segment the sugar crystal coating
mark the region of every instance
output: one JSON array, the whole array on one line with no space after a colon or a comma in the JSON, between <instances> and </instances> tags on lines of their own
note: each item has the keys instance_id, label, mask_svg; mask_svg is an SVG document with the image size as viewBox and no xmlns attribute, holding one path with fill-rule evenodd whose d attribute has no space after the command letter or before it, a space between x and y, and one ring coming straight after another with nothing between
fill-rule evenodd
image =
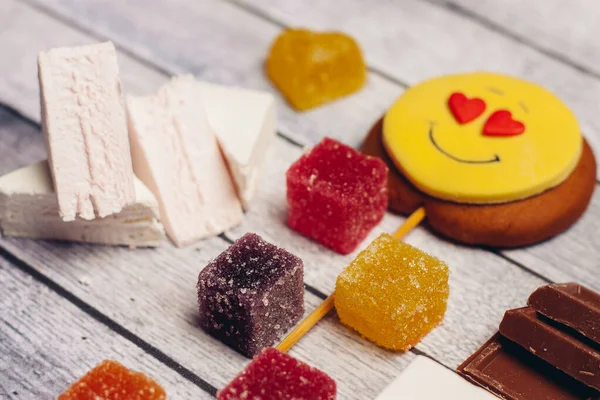
<instances>
[{"instance_id":1,"label":"sugar crystal coating","mask_svg":"<svg viewBox=\"0 0 600 400\"><path fill-rule=\"evenodd\" d=\"M287 198L289 207L288 224L291 228L343 254L351 253L374 226L378 224L383 217L388 204L387 187L388 169L384 162L378 158L365 155L332 139L326 138L301 157L287 170Z\"/></svg>"},{"instance_id":2,"label":"sugar crystal coating","mask_svg":"<svg viewBox=\"0 0 600 400\"><path fill-rule=\"evenodd\" d=\"M448 279L449 273L447 265L438 259L387 234L382 234L369 245L339 276L336 283L335 306L341 322L353 328L366 338L385 348L405 351L417 344L420 340L442 321L446 308L449 291Z\"/></svg>"},{"instance_id":3,"label":"sugar crystal coating","mask_svg":"<svg viewBox=\"0 0 600 400\"><path fill-rule=\"evenodd\" d=\"M359 48L355 41L350 37L344 34L335 32L317 33L302 29L288 29L278 36L271 48L266 63L266 72L270 79L286 98L292 106L299 110L305 110L333 100L356 91L362 87L366 79L366 67Z\"/></svg>"},{"instance_id":4,"label":"sugar crystal coating","mask_svg":"<svg viewBox=\"0 0 600 400\"><path fill-rule=\"evenodd\" d=\"M261 353L231 382L222 390L217 393L218 400L331 400L336 399L336 382L325 373L273 348L268 348Z\"/></svg>"},{"instance_id":5,"label":"sugar crystal coating","mask_svg":"<svg viewBox=\"0 0 600 400\"><path fill-rule=\"evenodd\" d=\"M252 357L264 348L272 345L298 321L304 312L303 261L292 254L265 241L256 234L248 233L238 240L211 262L200 272L197 286L200 314L200 324L204 330L239 352L247 356Z\"/></svg>"},{"instance_id":6,"label":"sugar crystal coating","mask_svg":"<svg viewBox=\"0 0 600 400\"><path fill-rule=\"evenodd\" d=\"M150 378L141 373L130 370L116 361L109 360L105 360L98 365L77 381L70 386L64 393L58 396L58 400L165 400L167 397L164 389Z\"/></svg>"}]
</instances>

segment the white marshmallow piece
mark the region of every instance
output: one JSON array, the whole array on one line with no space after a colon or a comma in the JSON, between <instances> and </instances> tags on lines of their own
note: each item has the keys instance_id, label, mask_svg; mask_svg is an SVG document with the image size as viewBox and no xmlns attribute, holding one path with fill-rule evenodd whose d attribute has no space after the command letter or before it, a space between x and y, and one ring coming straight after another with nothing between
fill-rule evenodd
<instances>
[{"instance_id":1,"label":"white marshmallow piece","mask_svg":"<svg viewBox=\"0 0 600 400\"><path fill-rule=\"evenodd\" d=\"M244 209L248 209L256 191L261 173L264 166L268 150L276 133L276 110L274 97L268 92L225 86L204 82L198 82L201 91L208 120L218 138L235 181L238 193Z\"/></svg>"},{"instance_id":2,"label":"white marshmallow piece","mask_svg":"<svg viewBox=\"0 0 600 400\"><path fill-rule=\"evenodd\" d=\"M158 222L158 203L150 191L138 180L134 178L134 182L136 201L123 209L120 213L101 218L97 218L91 221L78 218L67 223L60 218L57 199L47 161L42 161L0 177L0 230L4 236L24 237L38 239L47 239L140 247L158 246L165 238L163 226Z\"/></svg>"},{"instance_id":3,"label":"white marshmallow piece","mask_svg":"<svg viewBox=\"0 0 600 400\"><path fill-rule=\"evenodd\" d=\"M127 103L134 172L149 188L159 200L161 218L168 235L177 246L184 246L200 239L218 234L240 223L243 217L242 208L229 172L218 143L205 115L203 101L198 83L191 75L172 78L171 82L160 88L157 94L145 97L127 97Z\"/></svg>"},{"instance_id":4,"label":"white marshmallow piece","mask_svg":"<svg viewBox=\"0 0 600 400\"><path fill-rule=\"evenodd\" d=\"M430 359L422 356L417 356L415 360L375 399L378 400L493 400L498 398L485 390L475 386L462 378L456 373Z\"/></svg>"},{"instance_id":5,"label":"white marshmallow piece","mask_svg":"<svg viewBox=\"0 0 600 400\"><path fill-rule=\"evenodd\" d=\"M122 96L115 47L111 42L71 48L59 48L40 53L38 63L42 116L42 127L47 143L51 171L58 202L60 216L66 221L71 221L78 217L88 220L117 213L134 201L134 185L125 111Z\"/></svg>"}]
</instances>

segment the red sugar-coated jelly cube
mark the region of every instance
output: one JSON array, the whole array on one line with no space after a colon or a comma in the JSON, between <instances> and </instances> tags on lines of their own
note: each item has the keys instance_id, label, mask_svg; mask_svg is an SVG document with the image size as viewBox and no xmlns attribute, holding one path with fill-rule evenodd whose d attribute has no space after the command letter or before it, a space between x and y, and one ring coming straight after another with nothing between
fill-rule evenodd
<instances>
[{"instance_id":1,"label":"red sugar-coated jelly cube","mask_svg":"<svg viewBox=\"0 0 600 400\"><path fill-rule=\"evenodd\" d=\"M150 378L141 373L130 370L116 361L109 360L105 360L98 365L77 381L70 386L65 392L58 397L58 400L165 400L167 397L163 388Z\"/></svg>"},{"instance_id":2,"label":"red sugar-coated jelly cube","mask_svg":"<svg viewBox=\"0 0 600 400\"><path fill-rule=\"evenodd\" d=\"M217 394L218 400L240 400L244 399L277 400L332 400L336 398L336 382L323 372L273 348L267 348L257 356L253 360L239 375Z\"/></svg>"},{"instance_id":3,"label":"red sugar-coated jelly cube","mask_svg":"<svg viewBox=\"0 0 600 400\"><path fill-rule=\"evenodd\" d=\"M289 207L288 224L291 228L342 254L347 254L353 251L373 227L378 224L384 215L388 205L387 184L388 169L383 161L376 157L368 156L330 138L326 138L297 160L286 172L287 188L287 199Z\"/></svg>"}]
</instances>

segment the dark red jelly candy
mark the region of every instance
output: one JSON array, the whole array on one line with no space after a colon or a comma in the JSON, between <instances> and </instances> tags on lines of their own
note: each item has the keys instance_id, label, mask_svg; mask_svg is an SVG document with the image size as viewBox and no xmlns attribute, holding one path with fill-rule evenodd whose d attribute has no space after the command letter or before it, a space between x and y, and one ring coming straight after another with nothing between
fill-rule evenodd
<instances>
[{"instance_id":1,"label":"dark red jelly candy","mask_svg":"<svg viewBox=\"0 0 600 400\"><path fill-rule=\"evenodd\" d=\"M300 319L304 312L303 261L287 251L266 242L256 234L248 233L238 240L211 262L200 272L197 286L200 314L200 324L204 330L244 355L251 357L260 352L263 348L271 346L281 337Z\"/></svg>"},{"instance_id":2,"label":"dark red jelly candy","mask_svg":"<svg viewBox=\"0 0 600 400\"><path fill-rule=\"evenodd\" d=\"M280 400L332 400L336 398L336 382L325 373L273 348L268 348L259 355L226 387L217 394L218 400L239 400L243 399Z\"/></svg>"},{"instance_id":3,"label":"dark red jelly candy","mask_svg":"<svg viewBox=\"0 0 600 400\"><path fill-rule=\"evenodd\" d=\"M287 199L289 206L288 224L293 229L342 254L347 254L353 251L373 227L378 224L384 215L388 205L387 186L388 169L384 162L378 158L365 155L341 143L329 138L325 138L309 152L296 161L286 173L287 183Z\"/></svg>"}]
</instances>

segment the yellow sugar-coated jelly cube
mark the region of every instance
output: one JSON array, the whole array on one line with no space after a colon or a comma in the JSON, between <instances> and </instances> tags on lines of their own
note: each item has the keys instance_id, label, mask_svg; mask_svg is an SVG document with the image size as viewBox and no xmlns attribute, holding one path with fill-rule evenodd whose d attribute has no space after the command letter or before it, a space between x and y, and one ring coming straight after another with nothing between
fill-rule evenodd
<instances>
[{"instance_id":1,"label":"yellow sugar-coated jelly cube","mask_svg":"<svg viewBox=\"0 0 600 400\"><path fill-rule=\"evenodd\" d=\"M305 110L322 104L357 91L363 86L366 78L366 67L357 43L350 37L344 34L335 32L318 33L303 29L288 29L279 35L272 46L266 62L266 72L271 80L287 99L290 104L298 110Z\"/></svg>"},{"instance_id":2,"label":"yellow sugar-coated jelly cube","mask_svg":"<svg viewBox=\"0 0 600 400\"><path fill-rule=\"evenodd\" d=\"M449 294L449 271L447 265L438 259L387 234L382 234L369 245L339 276L336 283L335 306L341 322L353 328L363 336L379 345L388 349L406 351L415 345L427 334L441 322L445 313Z\"/></svg>"}]
</instances>

